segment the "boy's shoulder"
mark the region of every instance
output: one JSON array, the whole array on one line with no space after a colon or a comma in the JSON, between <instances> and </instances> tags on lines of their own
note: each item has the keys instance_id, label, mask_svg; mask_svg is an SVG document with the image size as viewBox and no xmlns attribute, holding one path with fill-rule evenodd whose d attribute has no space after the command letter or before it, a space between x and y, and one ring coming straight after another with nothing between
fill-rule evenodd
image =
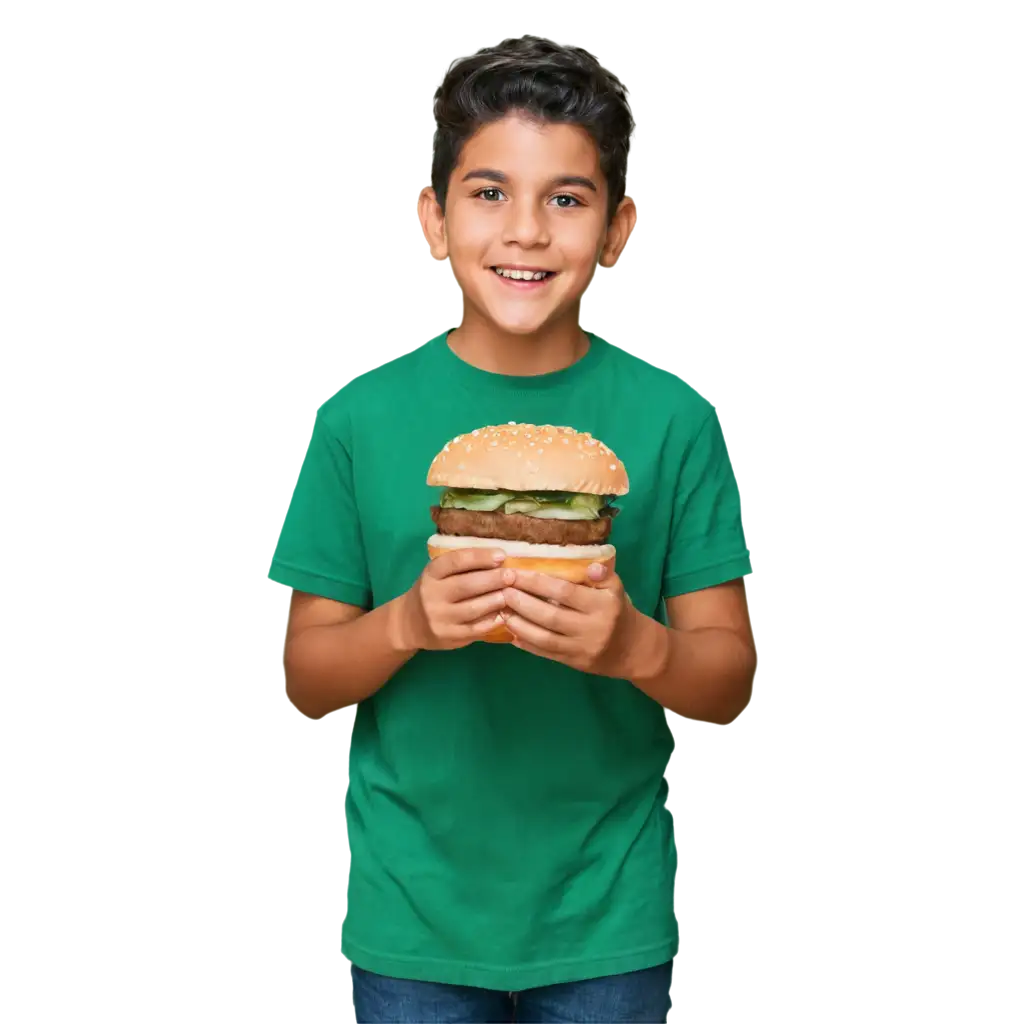
<instances>
[{"instance_id":1,"label":"boy's shoulder","mask_svg":"<svg viewBox=\"0 0 1024 1024\"><path fill-rule=\"evenodd\" d=\"M678 415L703 421L714 409L713 403L685 380L673 372L656 365L610 342L605 342L613 356L613 371L619 381L636 395L650 409L662 408Z\"/></svg>"},{"instance_id":2,"label":"boy's shoulder","mask_svg":"<svg viewBox=\"0 0 1024 1024\"><path fill-rule=\"evenodd\" d=\"M349 422L354 413L383 409L382 402L391 401L406 390L410 382L419 379L428 342L356 376L340 388L318 407L317 416L330 427L338 431Z\"/></svg>"}]
</instances>

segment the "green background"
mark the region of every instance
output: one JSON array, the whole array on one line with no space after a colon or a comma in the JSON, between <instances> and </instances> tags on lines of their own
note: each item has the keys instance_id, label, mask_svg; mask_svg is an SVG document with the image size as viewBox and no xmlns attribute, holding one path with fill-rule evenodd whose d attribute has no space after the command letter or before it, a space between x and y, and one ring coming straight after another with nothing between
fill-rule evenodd
<instances>
[{"instance_id":1,"label":"green background","mask_svg":"<svg viewBox=\"0 0 1024 1024\"><path fill-rule=\"evenodd\" d=\"M341 905L341 736L294 722L275 698L276 624L283 600L261 585L261 563L315 395L361 366L446 324L453 300L443 269L423 266L413 227L414 191L429 144L427 78L445 54L499 31L1020 27L1021 11L992 4L963 8L622 8L370 10L62 10L0 10L0 456L5 557L0 579L0 1022L343 1021L346 996L333 954L333 924ZM850 1008L890 1018L901 1009L1015 1007L1024 956L1024 756L1016 736L700 734L687 738L681 757L681 966L690 1021L732 1013L760 1021L802 1005L820 1021ZM1020 333L658 332L622 336L709 391L722 409L746 489L761 581L825 583L871 580L1017 584L1023 575L1024 349Z\"/></svg>"}]
</instances>

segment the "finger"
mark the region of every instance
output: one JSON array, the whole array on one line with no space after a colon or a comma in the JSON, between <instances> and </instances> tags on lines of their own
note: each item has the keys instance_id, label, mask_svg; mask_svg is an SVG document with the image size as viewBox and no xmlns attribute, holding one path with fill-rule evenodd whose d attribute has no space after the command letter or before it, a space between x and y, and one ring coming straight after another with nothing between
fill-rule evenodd
<instances>
[{"instance_id":1,"label":"finger","mask_svg":"<svg viewBox=\"0 0 1024 1024\"><path fill-rule=\"evenodd\" d=\"M553 604L512 587L503 591L504 601L508 608L534 624L544 627L548 631L564 635L573 635L578 632L584 621L584 616L570 608Z\"/></svg>"},{"instance_id":2,"label":"finger","mask_svg":"<svg viewBox=\"0 0 1024 1024\"><path fill-rule=\"evenodd\" d=\"M513 585L516 575L514 570L497 567L492 569L472 571L458 574L448 578L444 582L446 598L453 602L463 601Z\"/></svg>"},{"instance_id":3,"label":"finger","mask_svg":"<svg viewBox=\"0 0 1024 1024\"><path fill-rule=\"evenodd\" d=\"M487 635L491 631L501 627L505 624L504 618L500 615L492 615L488 614L476 621L468 624L463 627L468 635L476 638Z\"/></svg>"},{"instance_id":4,"label":"finger","mask_svg":"<svg viewBox=\"0 0 1024 1024\"><path fill-rule=\"evenodd\" d=\"M537 647L525 640L520 638L516 638L511 642L512 646L531 654L551 660L555 660L562 661L561 657L553 652Z\"/></svg>"},{"instance_id":5,"label":"finger","mask_svg":"<svg viewBox=\"0 0 1024 1024\"><path fill-rule=\"evenodd\" d=\"M490 569L504 561L506 553L499 548L479 547L469 547L456 549L445 553L431 560L426 569L427 573L436 579L442 579L456 574L485 569Z\"/></svg>"},{"instance_id":6,"label":"finger","mask_svg":"<svg viewBox=\"0 0 1024 1024\"><path fill-rule=\"evenodd\" d=\"M580 612L590 611L594 606L594 596L587 587L539 572L517 569L515 587L519 590Z\"/></svg>"},{"instance_id":7,"label":"finger","mask_svg":"<svg viewBox=\"0 0 1024 1024\"><path fill-rule=\"evenodd\" d=\"M517 639L525 642L549 655L566 653L568 649L568 639L530 621L513 611L507 611L503 617L504 623Z\"/></svg>"},{"instance_id":8,"label":"finger","mask_svg":"<svg viewBox=\"0 0 1024 1024\"><path fill-rule=\"evenodd\" d=\"M450 606L451 621L459 623L472 623L484 617L493 618L499 611L505 607L505 597L502 590L496 590L471 599L457 602Z\"/></svg>"}]
</instances>

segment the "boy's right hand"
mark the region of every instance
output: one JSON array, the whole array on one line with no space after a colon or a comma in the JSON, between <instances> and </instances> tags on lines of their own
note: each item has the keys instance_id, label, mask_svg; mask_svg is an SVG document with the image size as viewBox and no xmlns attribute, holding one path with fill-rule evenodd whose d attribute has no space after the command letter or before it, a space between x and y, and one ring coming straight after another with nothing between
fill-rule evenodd
<instances>
[{"instance_id":1,"label":"boy's right hand","mask_svg":"<svg viewBox=\"0 0 1024 1024\"><path fill-rule=\"evenodd\" d=\"M504 623L498 612L506 606L502 590L515 581L515 570L502 568L504 553L500 549L464 548L448 552L430 561L413 586L396 603L394 642L397 648L405 651L458 649L474 642Z\"/></svg>"}]
</instances>

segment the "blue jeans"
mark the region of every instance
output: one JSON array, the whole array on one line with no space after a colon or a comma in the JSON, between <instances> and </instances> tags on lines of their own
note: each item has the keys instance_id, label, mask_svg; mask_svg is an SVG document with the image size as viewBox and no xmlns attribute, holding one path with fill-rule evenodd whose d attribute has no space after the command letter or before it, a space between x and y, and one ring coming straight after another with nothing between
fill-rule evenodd
<instances>
[{"instance_id":1,"label":"blue jeans","mask_svg":"<svg viewBox=\"0 0 1024 1024\"><path fill-rule=\"evenodd\" d=\"M563 983L511 992L440 983L393 979L352 966L353 991L356 1019L361 1024L486 1024L520 1022L524 1024L544 1024L558 1022L589 1024L665 1024L671 1003L669 995L673 961L652 968L578 982Z\"/></svg>"}]
</instances>

